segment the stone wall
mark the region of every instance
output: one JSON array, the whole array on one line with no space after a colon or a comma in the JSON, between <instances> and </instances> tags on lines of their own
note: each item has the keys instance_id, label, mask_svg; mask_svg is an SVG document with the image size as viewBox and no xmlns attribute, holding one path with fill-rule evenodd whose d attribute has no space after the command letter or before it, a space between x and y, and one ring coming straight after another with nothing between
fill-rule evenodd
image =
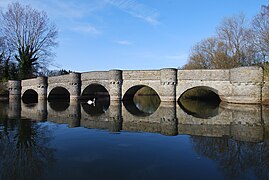
<instances>
[{"instance_id":1,"label":"stone wall","mask_svg":"<svg viewBox=\"0 0 269 180\"><path fill-rule=\"evenodd\" d=\"M177 79L180 80L190 80L215 81L229 81L230 79L230 70L178 70Z\"/></svg>"},{"instance_id":2,"label":"stone wall","mask_svg":"<svg viewBox=\"0 0 269 180\"><path fill-rule=\"evenodd\" d=\"M109 79L109 75L108 71L94 71L92 72L86 72L81 74L81 79L82 83L83 81L94 80L107 80Z\"/></svg>"},{"instance_id":3,"label":"stone wall","mask_svg":"<svg viewBox=\"0 0 269 180\"><path fill-rule=\"evenodd\" d=\"M265 104L269 104L269 77L265 76L264 75L264 79L262 91L262 103Z\"/></svg>"},{"instance_id":4,"label":"stone wall","mask_svg":"<svg viewBox=\"0 0 269 180\"><path fill-rule=\"evenodd\" d=\"M159 80L160 78L160 71L158 70L124 70L122 76L123 76L123 80Z\"/></svg>"},{"instance_id":5,"label":"stone wall","mask_svg":"<svg viewBox=\"0 0 269 180\"><path fill-rule=\"evenodd\" d=\"M35 78L31 79L22 80L21 83L22 87L27 86L33 86L37 84L37 79Z\"/></svg>"},{"instance_id":6,"label":"stone wall","mask_svg":"<svg viewBox=\"0 0 269 180\"><path fill-rule=\"evenodd\" d=\"M179 98L183 93L189 89L196 87L206 87L208 88L220 96L221 100L226 102L244 104L257 104L262 102L262 96L263 74L263 69L259 67L239 67L241 68L236 68L228 70L179 70L178 74L177 97Z\"/></svg>"}]
</instances>

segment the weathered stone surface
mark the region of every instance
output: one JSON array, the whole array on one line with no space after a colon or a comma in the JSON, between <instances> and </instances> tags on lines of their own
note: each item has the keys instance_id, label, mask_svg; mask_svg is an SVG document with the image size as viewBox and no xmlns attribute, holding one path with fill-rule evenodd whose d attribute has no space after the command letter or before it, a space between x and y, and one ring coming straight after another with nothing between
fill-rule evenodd
<instances>
[{"instance_id":1,"label":"weathered stone surface","mask_svg":"<svg viewBox=\"0 0 269 180\"><path fill-rule=\"evenodd\" d=\"M265 104L269 104L269 77L265 76L264 75L264 80L262 88L262 103Z\"/></svg>"},{"instance_id":2,"label":"weathered stone surface","mask_svg":"<svg viewBox=\"0 0 269 180\"><path fill-rule=\"evenodd\" d=\"M215 81L229 81L230 75L230 70L178 70L177 79L184 80L198 80Z\"/></svg>"},{"instance_id":3,"label":"weathered stone surface","mask_svg":"<svg viewBox=\"0 0 269 180\"><path fill-rule=\"evenodd\" d=\"M106 71L94 71L92 72L86 72L81 74L81 81L96 80L104 80L109 78L109 73Z\"/></svg>"},{"instance_id":4,"label":"weathered stone surface","mask_svg":"<svg viewBox=\"0 0 269 180\"><path fill-rule=\"evenodd\" d=\"M123 80L159 80L160 78L160 71L158 70L125 70L127 71L123 71Z\"/></svg>"},{"instance_id":5,"label":"weathered stone surface","mask_svg":"<svg viewBox=\"0 0 269 180\"><path fill-rule=\"evenodd\" d=\"M21 83L22 86L21 93L17 92L15 93L14 89L10 89L11 94L23 95L26 90L31 89L35 90L38 94L39 97L44 97L49 95L52 89L58 87L62 87L68 90L70 94L70 99L77 100L83 92L85 88L92 84L98 84L104 87L109 93L112 101L116 100L117 101L121 100L126 92L131 88L135 86L148 86L155 90L160 97L161 101L176 101L183 93L192 88L197 87L204 87L218 94L222 101L226 102L244 104L248 104L269 103L269 84L267 80L263 75L263 69L259 67L241 67L228 70L179 70L171 68L166 68L159 70L140 70L136 71L124 70L117 70L88 72L80 74L78 73L73 73L66 75L45 78L39 78L24 80ZM14 86L14 83L10 82L10 85Z\"/></svg>"},{"instance_id":6,"label":"weathered stone surface","mask_svg":"<svg viewBox=\"0 0 269 180\"><path fill-rule=\"evenodd\" d=\"M230 80L233 84L234 83L240 82L253 84L258 83L262 83L263 81L263 69L260 67L252 66L254 67L243 67L235 68L230 70Z\"/></svg>"}]
</instances>

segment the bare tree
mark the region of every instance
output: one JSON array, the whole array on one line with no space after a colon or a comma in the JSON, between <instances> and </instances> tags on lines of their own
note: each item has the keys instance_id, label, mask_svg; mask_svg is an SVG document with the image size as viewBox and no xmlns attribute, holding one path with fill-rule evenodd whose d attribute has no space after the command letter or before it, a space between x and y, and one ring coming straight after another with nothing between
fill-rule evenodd
<instances>
[{"instance_id":1,"label":"bare tree","mask_svg":"<svg viewBox=\"0 0 269 180\"><path fill-rule=\"evenodd\" d=\"M252 35L252 31L248 28L245 16L242 13L241 15L228 18L224 19L223 21L217 29L218 38L223 42L227 48L228 52L228 54L232 59L233 61L231 62L233 67L241 66L245 66L252 65L252 61L255 56L255 54L256 50L252 40L251 39Z\"/></svg>"},{"instance_id":2,"label":"bare tree","mask_svg":"<svg viewBox=\"0 0 269 180\"><path fill-rule=\"evenodd\" d=\"M11 64L10 57L10 51L8 50L6 42L7 42L5 38L4 37L0 37L0 79L1 81L5 81L9 79L10 78L9 71L9 65Z\"/></svg>"},{"instance_id":3,"label":"bare tree","mask_svg":"<svg viewBox=\"0 0 269 180\"><path fill-rule=\"evenodd\" d=\"M230 68L242 66L260 65L265 66L269 59L269 5L262 7L261 12L257 14L254 18L252 22L252 26L249 26L247 20L243 14L224 19L216 29L217 33L216 37L208 38L197 43L193 48L187 64L182 69L205 69L226 68Z\"/></svg>"},{"instance_id":4,"label":"bare tree","mask_svg":"<svg viewBox=\"0 0 269 180\"><path fill-rule=\"evenodd\" d=\"M231 68L241 66L251 65L254 56L256 51L253 45L250 40L252 36L252 31L249 30L246 25L246 21L244 15L240 15L229 18L224 19L221 23L217 28L217 36L208 38L197 43L193 48L187 64L182 68L187 69L220 69Z\"/></svg>"},{"instance_id":5,"label":"bare tree","mask_svg":"<svg viewBox=\"0 0 269 180\"><path fill-rule=\"evenodd\" d=\"M189 62L182 68L185 69L215 69L230 68L232 65L233 67L231 58L227 55L228 51L227 46L221 41L217 38L211 37L213 38L208 38L199 42L192 48L192 52L189 58Z\"/></svg>"},{"instance_id":6,"label":"bare tree","mask_svg":"<svg viewBox=\"0 0 269 180\"><path fill-rule=\"evenodd\" d=\"M56 26L52 23L50 23L49 19L44 11L38 11L34 9L27 5L25 6L18 3L13 3L8 6L7 12L1 12L2 28L2 32L7 41L8 48L13 54L15 58L18 63L20 76L21 79L33 77L38 70L49 63L49 59L53 54L51 49L57 45L56 39L58 32Z\"/></svg>"},{"instance_id":7,"label":"bare tree","mask_svg":"<svg viewBox=\"0 0 269 180\"><path fill-rule=\"evenodd\" d=\"M252 27L255 37L254 36L255 42L255 44L258 48L259 52L261 55L263 59L263 62L265 62L269 60L268 57L269 59L269 5L265 5L261 7L261 12L257 14L254 18L252 22Z\"/></svg>"}]
</instances>

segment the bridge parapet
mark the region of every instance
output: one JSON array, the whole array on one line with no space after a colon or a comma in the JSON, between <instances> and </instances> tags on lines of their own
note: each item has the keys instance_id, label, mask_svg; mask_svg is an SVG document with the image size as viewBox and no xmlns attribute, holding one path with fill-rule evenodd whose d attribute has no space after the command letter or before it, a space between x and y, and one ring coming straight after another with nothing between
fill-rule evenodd
<instances>
[{"instance_id":1,"label":"bridge parapet","mask_svg":"<svg viewBox=\"0 0 269 180\"><path fill-rule=\"evenodd\" d=\"M81 79L82 83L83 81L94 80L107 80L109 79L109 75L108 71L94 71L92 72L86 72L81 74Z\"/></svg>"},{"instance_id":2,"label":"bridge parapet","mask_svg":"<svg viewBox=\"0 0 269 180\"><path fill-rule=\"evenodd\" d=\"M123 80L159 80L160 78L160 71L158 70L124 70L122 74L123 78Z\"/></svg>"},{"instance_id":3,"label":"bridge parapet","mask_svg":"<svg viewBox=\"0 0 269 180\"><path fill-rule=\"evenodd\" d=\"M210 81L229 81L230 79L230 70L225 70L219 69L217 70L178 70L178 72L177 76L178 80L194 80L205 81L203 80Z\"/></svg>"},{"instance_id":4,"label":"bridge parapet","mask_svg":"<svg viewBox=\"0 0 269 180\"><path fill-rule=\"evenodd\" d=\"M64 75L54 76L48 77L48 83L51 84L60 83L61 82L62 83L71 81L70 80L70 76L71 78L70 74L66 74Z\"/></svg>"}]
</instances>

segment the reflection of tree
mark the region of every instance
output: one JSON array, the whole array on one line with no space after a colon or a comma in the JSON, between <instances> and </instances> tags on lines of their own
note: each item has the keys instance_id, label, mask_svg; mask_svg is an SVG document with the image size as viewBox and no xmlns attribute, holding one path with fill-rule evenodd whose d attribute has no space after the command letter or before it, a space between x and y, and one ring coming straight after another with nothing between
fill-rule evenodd
<instances>
[{"instance_id":1,"label":"reflection of tree","mask_svg":"<svg viewBox=\"0 0 269 180\"><path fill-rule=\"evenodd\" d=\"M245 179L248 174L253 171L256 178L261 179L269 179L269 142L255 143L237 141L232 139L227 138L198 137L194 136L191 138L193 142L194 148L196 152L200 154L216 161L224 172L227 179Z\"/></svg>"},{"instance_id":2,"label":"reflection of tree","mask_svg":"<svg viewBox=\"0 0 269 180\"><path fill-rule=\"evenodd\" d=\"M38 124L26 119L20 120L12 120L15 128L10 128L8 121L12 121L7 119L1 122L3 130L0 133L0 158L1 178L4 179L40 179L48 165L54 161L53 154L55 150L49 147L50 142L52 137L48 128L48 127L41 124Z\"/></svg>"}]
</instances>

